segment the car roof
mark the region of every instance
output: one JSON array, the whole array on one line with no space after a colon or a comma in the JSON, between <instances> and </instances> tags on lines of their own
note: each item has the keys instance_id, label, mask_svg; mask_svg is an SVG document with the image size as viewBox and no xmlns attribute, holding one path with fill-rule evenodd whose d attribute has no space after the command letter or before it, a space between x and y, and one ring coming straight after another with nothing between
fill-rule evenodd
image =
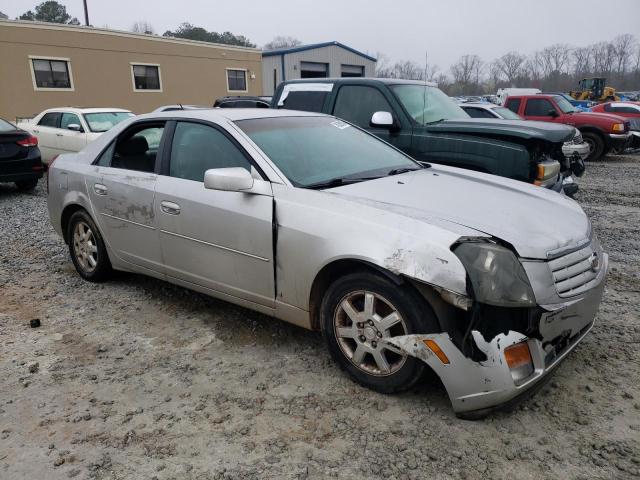
<instances>
[{"instance_id":1,"label":"car roof","mask_svg":"<svg viewBox=\"0 0 640 480\"><path fill-rule=\"evenodd\" d=\"M74 107L57 107L45 110L43 113L54 112L67 112L79 114L90 113L105 113L112 112L133 113L129 110L118 108L102 108L94 107L96 108Z\"/></svg>"},{"instance_id":2,"label":"car roof","mask_svg":"<svg viewBox=\"0 0 640 480\"><path fill-rule=\"evenodd\" d=\"M468 106L489 109L497 108L503 106L487 102L466 102L464 103L460 103L459 106L462 107Z\"/></svg>"},{"instance_id":3,"label":"car roof","mask_svg":"<svg viewBox=\"0 0 640 480\"><path fill-rule=\"evenodd\" d=\"M330 77L328 78L314 78L289 80L284 82L285 84L300 83L375 83L379 83L391 85L411 84L412 85L425 85L435 87L437 87L437 84L432 82L427 82L419 80L414 80L391 78L365 77Z\"/></svg>"},{"instance_id":4,"label":"car roof","mask_svg":"<svg viewBox=\"0 0 640 480\"><path fill-rule=\"evenodd\" d=\"M310 117L329 116L320 113L281 109L249 108L230 108L228 109L209 109L181 110L162 112L154 112L138 116L138 118L144 119L155 118L185 118L207 120L219 122L226 120L233 121L267 118L296 117Z\"/></svg>"}]
</instances>

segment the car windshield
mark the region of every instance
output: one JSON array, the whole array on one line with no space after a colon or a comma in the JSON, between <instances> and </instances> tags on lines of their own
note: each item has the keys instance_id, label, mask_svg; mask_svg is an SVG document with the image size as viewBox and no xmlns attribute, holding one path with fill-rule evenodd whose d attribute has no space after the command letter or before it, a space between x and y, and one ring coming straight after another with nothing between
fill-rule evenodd
<instances>
[{"instance_id":1,"label":"car windshield","mask_svg":"<svg viewBox=\"0 0 640 480\"><path fill-rule=\"evenodd\" d=\"M134 114L130 112L101 112L99 113L88 113L84 114L85 119L89 127L92 132L106 132L120 122L134 116Z\"/></svg>"},{"instance_id":2,"label":"car windshield","mask_svg":"<svg viewBox=\"0 0 640 480\"><path fill-rule=\"evenodd\" d=\"M570 113L577 112L577 110L567 99L562 96L555 96L555 101L557 105L561 110L564 113Z\"/></svg>"},{"instance_id":3,"label":"car windshield","mask_svg":"<svg viewBox=\"0 0 640 480\"><path fill-rule=\"evenodd\" d=\"M404 85L391 85L390 88L408 113L418 124L423 125L449 119L466 119L470 118L468 114L456 104L454 100L449 97L436 87L416 84L406 84Z\"/></svg>"},{"instance_id":4,"label":"car windshield","mask_svg":"<svg viewBox=\"0 0 640 480\"><path fill-rule=\"evenodd\" d=\"M423 167L402 153L373 136L349 124L331 117L277 117L236 121L235 122L284 174L294 186L306 188L317 187L334 181L336 185L390 175L406 170L415 170Z\"/></svg>"},{"instance_id":5,"label":"car windshield","mask_svg":"<svg viewBox=\"0 0 640 480\"><path fill-rule=\"evenodd\" d=\"M514 112L504 107L496 107L492 110L497 113L501 118L509 120L522 120L523 118Z\"/></svg>"}]
</instances>

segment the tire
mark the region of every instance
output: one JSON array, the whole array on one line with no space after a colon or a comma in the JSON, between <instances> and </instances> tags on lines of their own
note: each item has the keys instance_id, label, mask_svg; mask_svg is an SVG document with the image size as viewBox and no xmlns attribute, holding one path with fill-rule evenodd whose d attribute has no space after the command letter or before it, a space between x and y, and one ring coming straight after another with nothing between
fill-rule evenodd
<instances>
[{"instance_id":1,"label":"tire","mask_svg":"<svg viewBox=\"0 0 640 480\"><path fill-rule=\"evenodd\" d=\"M107 280L112 273L112 269L106 248L100 233L94 222L85 210L79 210L72 215L68 224L67 235L70 255L73 263L78 273L86 280L93 282L101 282Z\"/></svg>"},{"instance_id":2,"label":"tire","mask_svg":"<svg viewBox=\"0 0 640 480\"><path fill-rule=\"evenodd\" d=\"M419 294L406 286L398 286L383 276L367 272L360 272L347 275L337 280L329 287L324 296L320 308L320 318L322 333L332 357L355 381L368 388L383 393L392 393L409 389L418 381L426 368L426 364L414 357L389 349L388 344L378 342L380 338L419 333L434 333L439 331L437 319L431 308ZM365 297L372 298L371 307L368 311L377 314L377 320L372 320L366 314ZM381 320L399 318L398 322L386 330L383 326ZM353 317L364 322L351 321ZM352 308L344 307L346 301ZM380 368L386 364L388 370ZM382 356L385 362L378 362ZM391 316L395 311L396 317Z\"/></svg>"},{"instance_id":3,"label":"tire","mask_svg":"<svg viewBox=\"0 0 640 480\"><path fill-rule=\"evenodd\" d=\"M591 150L589 156L585 159L588 161L592 161L597 160L603 156L605 148L604 142L601 136L595 133L590 132L586 132L582 134L584 140L589 146Z\"/></svg>"},{"instance_id":4,"label":"tire","mask_svg":"<svg viewBox=\"0 0 640 480\"><path fill-rule=\"evenodd\" d=\"M38 183L38 179L34 179L32 180L28 180L15 182L16 186L19 191L31 191L35 189Z\"/></svg>"}]
</instances>

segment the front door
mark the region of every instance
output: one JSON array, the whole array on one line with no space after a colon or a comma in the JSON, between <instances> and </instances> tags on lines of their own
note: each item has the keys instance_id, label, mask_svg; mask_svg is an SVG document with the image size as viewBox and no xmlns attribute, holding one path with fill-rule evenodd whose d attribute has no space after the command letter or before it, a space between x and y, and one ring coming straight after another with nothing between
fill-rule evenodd
<instances>
[{"instance_id":1,"label":"front door","mask_svg":"<svg viewBox=\"0 0 640 480\"><path fill-rule=\"evenodd\" d=\"M129 263L156 271L163 272L162 259L158 237L156 213L154 209L154 199L157 180L156 164L164 129L164 123L143 123L133 125L119 136L115 141L101 156L92 174L87 176L87 186L96 218L107 243L115 254L121 259Z\"/></svg>"},{"instance_id":2,"label":"front door","mask_svg":"<svg viewBox=\"0 0 640 480\"><path fill-rule=\"evenodd\" d=\"M59 153L71 153L80 151L87 143L86 133L82 127L82 124L79 117L75 113L63 112L61 118L60 128L58 132L56 132L56 145ZM69 125L79 125L82 130L78 131L69 129Z\"/></svg>"},{"instance_id":3,"label":"front door","mask_svg":"<svg viewBox=\"0 0 640 480\"><path fill-rule=\"evenodd\" d=\"M554 104L548 98L528 98L524 110L524 116L527 120L531 120L549 122L559 122L562 116L562 112L557 110Z\"/></svg>"},{"instance_id":4,"label":"front door","mask_svg":"<svg viewBox=\"0 0 640 480\"><path fill-rule=\"evenodd\" d=\"M240 167L256 172L249 157L228 133L209 124L183 121L176 124L170 154L169 164L157 182L155 201L160 239L166 274L171 277L208 288L230 296L273 307L275 298L272 232L273 196L205 189L203 181L206 169Z\"/></svg>"}]
</instances>

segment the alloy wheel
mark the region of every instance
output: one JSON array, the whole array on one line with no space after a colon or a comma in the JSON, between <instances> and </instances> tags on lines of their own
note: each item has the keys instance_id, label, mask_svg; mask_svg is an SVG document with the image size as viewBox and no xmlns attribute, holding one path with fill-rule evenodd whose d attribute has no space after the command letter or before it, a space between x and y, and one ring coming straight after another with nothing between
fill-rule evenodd
<instances>
[{"instance_id":1,"label":"alloy wheel","mask_svg":"<svg viewBox=\"0 0 640 480\"><path fill-rule=\"evenodd\" d=\"M77 261L81 268L89 274L95 270L98 263L98 249L96 239L89 225L82 221L80 221L75 224L73 235L73 250Z\"/></svg>"},{"instance_id":2,"label":"alloy wheel","mask_svg":"<svg viewBox=\"0 0 640 480\"><path fill-rule=\"evenodd\" d=\"M388 338L407 334L408 330L402 317L395 307L384 297L376 293L368 291L355 291L344 296L338 305L334 313L334 327L335 335L342 353L357 367L370 375L381 376L391 375L398 371L404 364L407 358L406 354L396 347L386 342Z\"/></svg>"}]
</instances>

